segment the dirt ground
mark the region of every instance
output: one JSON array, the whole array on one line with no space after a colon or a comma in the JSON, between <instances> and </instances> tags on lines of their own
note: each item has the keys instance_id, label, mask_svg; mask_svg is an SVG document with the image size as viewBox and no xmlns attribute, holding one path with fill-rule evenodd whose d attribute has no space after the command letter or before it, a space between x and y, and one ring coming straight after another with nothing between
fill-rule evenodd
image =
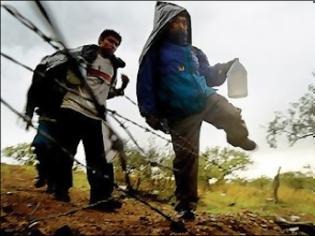
<instances>
[{"instance_id":1,"label":"dirt ground","mask_svg":"<svg viewBox=\"0 0 315 236\"><path fill-rule=\"evenodd\" d=\"M249 211L244 211L237 214L211 215L203 212L197 211L197 218L193 221L186 221L179 223L171 224L168 220L141 203L129 197L126 197L119 193L115 192L116 196L121 198L123 203L122 208L112 213L101 212L89 209L84 209L88 202L88 192L73 188L70 193L71 199L71 203L65 203L54 200L52 196L45 192L45 188L37 189L33 187L33 180L34 176L27 173L17 166L12 166L9 173L1 171L1 231L0 235L289 235L289 232L283 230L276 224L272 218L263 218ZM151 201L150 203L161 210L176 222L177 220L176 215L171 206L157 202Z\"/></svg>"}]
</instances>

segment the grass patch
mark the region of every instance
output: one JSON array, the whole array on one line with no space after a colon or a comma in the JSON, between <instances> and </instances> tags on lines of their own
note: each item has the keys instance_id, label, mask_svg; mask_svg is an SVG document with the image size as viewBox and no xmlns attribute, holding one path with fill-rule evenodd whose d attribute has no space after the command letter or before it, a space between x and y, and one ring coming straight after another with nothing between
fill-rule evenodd
<instances>
[{"instance_id":1,"label":"grass patch","mask_svg":"<svg viewBox=\"0 0 315 236\"><path fill-rule=\"evenodd\" d=\"M284 183L281 184L279 190L279 198L280 202L276 205L272 200L272 186L269 184L263 185L259 185L235 183L224 184L205 188L200 184L199 194L200 198L198 209L213 214L236 213L246 209L262 216L270 216L277 215L284 216L293 215L304 216L308 220L315 222L315 193L310 189L296 189ZM16 185L16 180L28 181L31 185L37 174L34 166L8 165L1 162L1 185L6 184L8 191ZM154 190L160 190L158 194L161 198L172 196L175 187L174 183L168 184L163 182L159 185L154 185L152 181L145 178L140 188L151 194ZM89 191L90 188L87 179L86 173L81 170L73 171L73 187L82 191ZM132 183L137 181L133 178ZM119 183L122 180L115 180Z\"/></svg>"},{"instance_id":2,"label":"grass patch","mask_svg":"<svg viewBox=\"0 0 315 236\"><path fill-rule=\"evenodd\" d=\"M82 170L77 170L72 173L74 173L73 178L73 186L76 188L80 189L82 191L89 191L90 188L89 185L87 178L87 174Z\"/></svg>"},{"instance_id":3,"label":"grass patch","mask_svg":"<svg viewBox=\"0 0 315 236\"><path fill-rule=\"evenodd\" d=\"M298 190L290 188L286 186L280 186L279 191L279 196L280 202L277 204L272 201L272 189L259 188L252 186L245 186L233 183L213 187L211 190L201 193L201 199L200 209L213 213L226 213L237 212L241 210L247 209L262 215L279 215L284 213L288 214L305 215L309 215L315 222L315 194L309 190L301 189Z\"/></svg>"}]
</instances>

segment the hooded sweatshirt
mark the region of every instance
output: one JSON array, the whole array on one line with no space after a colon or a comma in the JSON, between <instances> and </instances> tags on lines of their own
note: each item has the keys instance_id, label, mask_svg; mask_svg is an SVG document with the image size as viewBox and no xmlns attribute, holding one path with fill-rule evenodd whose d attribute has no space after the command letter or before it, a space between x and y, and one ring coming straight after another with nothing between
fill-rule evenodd
<instances>
[{"instance_id":1,"label":"hooded sweatshirt","mask_svg":"<svg viewBox=\"0 0 315 236\"><path fill-rule=\"evenodd\" d=\"M137 79L137 95L139 107L141 115L146 117L151 115L172 120L183 118L196 113L200 112L205 108L208 96L215 94L215 90L210 86L217 86L223 83L225 79L225 73L223 74L218 65L211 67L208 62L207 58L201 50L191 45L191 23L189 13L188 16L188 27L187 44L183 45L177 44L171 41L165 37L161 38L166 25L173 18L182 12L186 11L186 9L175 4L163 2L157 2L155 9L154 24L153 29L144 47L139 60L139 69Z\"/></svg>"}]
</instances>

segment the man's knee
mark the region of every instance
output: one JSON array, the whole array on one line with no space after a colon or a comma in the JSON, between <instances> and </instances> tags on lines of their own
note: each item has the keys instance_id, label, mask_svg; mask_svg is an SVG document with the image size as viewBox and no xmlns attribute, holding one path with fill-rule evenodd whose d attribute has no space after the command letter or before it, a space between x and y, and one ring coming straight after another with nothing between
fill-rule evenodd
<instances>
[{"instance_id":1,"label":"man's knee","mask_svg":"<svg viewBox=\"0 0 315 236\"><path fill-rule=\"evenodd\" d=\"M225 111L225 117L223 120L223 121L225 124L225 130L228 136L239 138L240 137L247 137L248 135L248 131L245 123L241 115L241 109L230 104L229 106L226 106Z\"/></svg>"}]
</instances>

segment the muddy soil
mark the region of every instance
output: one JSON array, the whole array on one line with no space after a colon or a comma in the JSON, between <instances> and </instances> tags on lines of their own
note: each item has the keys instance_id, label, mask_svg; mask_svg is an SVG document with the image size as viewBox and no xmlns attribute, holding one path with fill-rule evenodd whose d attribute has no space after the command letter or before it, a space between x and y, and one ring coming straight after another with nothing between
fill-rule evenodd
<instances>
[{"instance_id":1,"label":"muddy soil","mask_svg":"<svg viewBox=\"0 0 315 236\"><path fill-rule=\"evenodd\" d=\"M71 199L70 203L61 202L54 200L53 196L45 192L45 188L36 189L33 185L34 176L24 171L18 166L10 166L10 173L2 171L1 182L1 231L0 235L289 235L288 231L283 231L274 221L272 217L267 218L259 216L249 211L245 211L235 214L213 215L205 212L197 211L197 218L193 221L185 221L176 223L172 223L146 206L132 198L125 196L115 191L114 195L122 200L123 206L115 212L102 212L86 208L88 201L88 191L82 191L77 188L72 188L70 193ZM176 222L177 218L172 206L158 202L150 201L149 203L161 210Z\"/></svg>"}]
</instances>

